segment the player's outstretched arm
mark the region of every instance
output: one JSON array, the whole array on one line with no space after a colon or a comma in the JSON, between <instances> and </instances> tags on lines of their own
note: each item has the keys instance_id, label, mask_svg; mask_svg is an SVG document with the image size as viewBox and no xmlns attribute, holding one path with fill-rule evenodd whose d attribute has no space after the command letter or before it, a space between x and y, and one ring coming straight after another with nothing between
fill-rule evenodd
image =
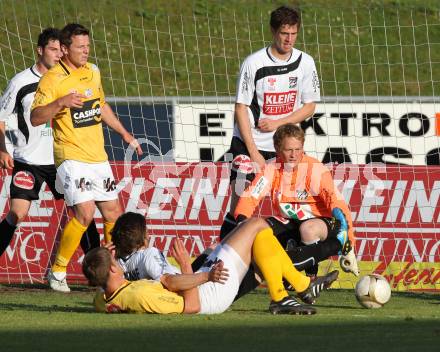
<instances>
[{"instance_id":1,"label":"player's outstretched arm","mask_svg":"<svg viewBox=\"0 0 440 352\"><path fill-rule=\"evenodd\" d=\"M127 131L119 120L114 113L109 104L105 103L101 108L101 116L103 121L111 128L116 132L121 135L122 139L128 144L132 146L136 151L138 155L142 155L142 150L139 144L135 138Z\"/></svg>"},{"instance_id":2,"label":"player's outstretched arm","mask_svg":"<svg viewBox=\"0 0 440 352\"><path fill-rule=\"evenodd\" d=\"M175 275L167 274L163 275L160 280L163 285L170 291L177 292L185 290L189 290L196 287L209 281L221 283L224 283L227 279L229 275L228 273L228 269L223 267L223 263L219 262L214 265L209 272L201 272L193 274L179 274Z\"/></svg>"},{"instance_id":3,"label":"player's outstretched arm","mask_svg":"<svg viewBox=\"0 0 440 352\"><path fill-rule=\"evenodd\" d=\"M66 108L81 108L83 105L83 99L88 98L82 94L74 93L70 93L46 105L38 106L33 109L30 117L32 126L36 126L44 124L54 118L57 113Z\"/></svg>"}]
</instances>

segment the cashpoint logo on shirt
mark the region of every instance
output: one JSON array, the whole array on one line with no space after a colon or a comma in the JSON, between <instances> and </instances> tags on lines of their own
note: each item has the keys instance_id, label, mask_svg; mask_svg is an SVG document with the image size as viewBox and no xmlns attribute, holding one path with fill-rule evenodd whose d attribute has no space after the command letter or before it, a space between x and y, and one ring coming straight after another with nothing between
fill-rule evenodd
<instances>
[{"instance_id":1,"label":"cashpoint logo on shirt","mask_svg":"<svg viewBox=\"0 0 440 352\"><path fill-rule=\"evenodd\" d=\"M98 124L101 123L101 114L100 103L99 98L87 101L85 101L82 108L70 108L72 120L73 128L80 128Z\"/></svg>"}]
</instances>

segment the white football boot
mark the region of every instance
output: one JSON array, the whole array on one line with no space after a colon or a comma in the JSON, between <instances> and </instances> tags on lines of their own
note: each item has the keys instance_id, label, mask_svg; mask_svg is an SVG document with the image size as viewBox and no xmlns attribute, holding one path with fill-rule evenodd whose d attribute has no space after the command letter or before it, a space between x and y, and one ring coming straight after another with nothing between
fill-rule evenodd
<instances>
[{"instance_id":1,"label":"white football boot","mask_svg":"<svg viewBox=\"0 0 440 352\"><path fill-rule=\"evenodd\" d=\"M52 289L59 292L67 293L71 291L68 285L67 284L66 277L65 275L63 279L58 279L50 269L47 279L49 284Z\"/></svg>"}]
</instances>

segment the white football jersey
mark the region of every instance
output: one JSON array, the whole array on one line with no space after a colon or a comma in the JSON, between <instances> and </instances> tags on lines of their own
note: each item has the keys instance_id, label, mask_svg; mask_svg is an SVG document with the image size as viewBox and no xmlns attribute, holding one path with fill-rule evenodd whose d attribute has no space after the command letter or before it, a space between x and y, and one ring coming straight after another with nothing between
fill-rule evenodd
<instances>
[{"instance_id":1,"label":"white football jersey","mask_svg":"<svg viewBox=\"0 0 440 352\"><path fill-rule=\"evenodd\" d=\"M124 258L119 258L118 260L124 272L125 278L131 281L142 279L159 280L162 275L167 274L180 274L180 270L170 264L164 256L161 251L154 247L141 249Z\"/></svg>"},{"instance_id":2,"label":"white football jersey","mask_svg":"<svg viewBox=\"0 0 440 352\"><path fill-rule=\"evenodd\" d=\"M30 123L30 110L41 75L35 65L19 73L12 78L0 101L0 121L4 121L8 126L10 131L9 136L14 147L13 159L27 164L38 165L49 165L54 164L53 153L53 141L52 130L49 123L34 127Z\"/></svg>"},{"instance_id":3,"label":"white football jersey","mask_svg":"<svg viewBox=\"0 0 440 352\"><path fill-rule=\"evenodd\" d=\"M269 46L249 55L242 64L237 84L236 103L240 103L248 106L248 114L253 138L258 149L266 151L275 151L272 139L274 132L260 132L256 127L260 119L267 118L274 120L285 117L302 107L304 103L316 102L320 100L320 85L314 61L310 55L294 48L290 57L287 61L278 59L271 54ZM237 124L235 124L233 135L242 139Z\"/></svg>"}]
</instances>

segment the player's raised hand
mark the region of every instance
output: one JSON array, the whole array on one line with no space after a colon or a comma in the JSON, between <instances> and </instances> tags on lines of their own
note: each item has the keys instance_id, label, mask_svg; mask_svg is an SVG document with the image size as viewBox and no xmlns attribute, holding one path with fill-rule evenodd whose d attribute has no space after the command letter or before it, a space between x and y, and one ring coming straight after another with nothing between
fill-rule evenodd
<instances>
[{"instance_id":1,"label":"player's raised hand","mask_svg":"<svg viewBox=\"0 0 440 352\"><path fill-rule=\"evenodd\" d=\"M221 260L212 266L208 276L208 281L217 282L223 284L226 282L229 276L228 271L228 269L224 267L224 264L222 260Z\"/></svg>"},{"instance_id":2,"label":"player's raised hand","mask_svg":"<svg viewBox=\"0 0 440 352\"><path fill-rule=\"evenodd\" d=\"M77 93L71 93L58 99L59 104L64 108L82 108L84 104L82 100L87 98L85 95Z\"/></svg>"},{"instance_id":3,"label":"player's raised hand","mask_svg":"<svg viewBox=\"0 0 440 352\"><path fill-rule=\"evenodd\" d=\"M109 250L112 256L115 257L116 252L115 248L115 244L114 246L113 242L108 242L106 243L105 243L103 247Z\"/></svg>"},{"instance_id":4,"label":"player's raised hand","mask_svg":"<svg viewBox=\"0 0 440 352\"><path fill-rule=\"evenodd\" d=\"M190 256L183 243L179 238L176 238L173 244L171 254L175 259L176 261L181 267L186 265L190 265L191 261L190 260Z\"/></svg>"},{"instance_id":5,"label":"player's raised hand","mask_svg":"<svg viewBox=\"0 0 440 352\"><path fill-rule=\"evenodd\" d=\"M0 167L4 169L11 170L14 166L14 161L13 159L8 152L4 151L0 151Z\"/></svg>"}]
</instances>

